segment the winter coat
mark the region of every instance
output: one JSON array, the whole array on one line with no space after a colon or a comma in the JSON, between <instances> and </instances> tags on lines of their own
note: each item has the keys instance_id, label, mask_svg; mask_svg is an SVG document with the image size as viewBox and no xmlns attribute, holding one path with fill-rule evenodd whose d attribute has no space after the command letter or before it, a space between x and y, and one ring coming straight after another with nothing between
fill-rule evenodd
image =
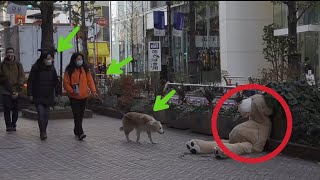
<instances>
[{"instance_id":1,"label":"winter coat","mask_svg":"<svg viewBox=\"0 0 320 180\"><path fill-rule=\"evenodd\" d=\"M18 92L18 93L22 90L23 82L24 84L25 75L23 67L21 63L16 60L13 60L11 61L5 58L3 62L0 63L0 94L4 94L9 95L13 93L14 92Z\"/></svg>"},{"instance_id":2,"label":"winter coat","mask_svg":"<svg viewBox=\"0 0 320 180\"><path fill-rule=\"evenodd\" d=\"M67 71L65 71L64 76L64 83L63 81L64 88L66 91L69 97L75 99L84 99L88 98L89 94L89 88L92 93L96 93L96 89L93 78L90 72L85 72L84 68L82 67L80 68L76 68L74 72L71 75L71 79ZM73 90L73 85L76 84L74 83L79 84L79 95L76 95Z\"/></svg>"},{"instance_id":3,"label":"winter coat","mask_svg":"<svg viewBox=\"0 0 320 180\"><path fill-rule=\"evenodd\" d=\"M40 65L36 64L35 63L32 67L28 80L27 92L28 96L32 96L33 98L33 102L36 104L54 105L54 100L56 95L60 95L61 92L59 90L60 85L56 70L54 66L45 66L41 67Z\"/></svg>"}]
</instances>

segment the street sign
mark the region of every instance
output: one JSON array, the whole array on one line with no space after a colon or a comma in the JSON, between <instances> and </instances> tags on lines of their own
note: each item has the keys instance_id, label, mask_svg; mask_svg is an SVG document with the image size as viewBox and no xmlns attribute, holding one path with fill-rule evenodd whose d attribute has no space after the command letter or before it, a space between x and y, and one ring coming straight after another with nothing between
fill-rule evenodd
<instances>
[{"instance_id":1,"label":"street sign","mask_svg":"<svg viewBox=\"0 0 320 180\"><path fill-rule=\"evenodd\" d=\"M148 55L149 67L149 71L161 71L161 42L159 41L151 41L149 42L148 51Z\"/></svg>"},{"instance_id":2,"label":"street sign","mask_svg":"<svg viewBox=\"0 0 320 180\"><path fill-rule=\"evenodd\" d=\"M15 17L15 24L24 24L25 22L25 18L26 20L25 16L21 15L18 15L18 13Z\"/></svg>"},{"instance_id":3,"label":"street sign","mask_svg":"<svg viewBox=\"0 0 320 180\"><path fill-rule=\"evenodd\" d=\"M98 23L99 25L104 27L109 24L108 23L108 22L107 18L103 17L101 17L100 19L99 17Z\"/></svg>"},{"instance_id":4,"label":"street sign","mask_svg":"<svg viewBox=\"0 0 320 180\"><path fill-rule=\"evenodd\" d=\"M9 3L7 7L7 14L15 14L26 15L27 10L27 6L19 5L13 3Z\"/></svg>"}]
</instances>

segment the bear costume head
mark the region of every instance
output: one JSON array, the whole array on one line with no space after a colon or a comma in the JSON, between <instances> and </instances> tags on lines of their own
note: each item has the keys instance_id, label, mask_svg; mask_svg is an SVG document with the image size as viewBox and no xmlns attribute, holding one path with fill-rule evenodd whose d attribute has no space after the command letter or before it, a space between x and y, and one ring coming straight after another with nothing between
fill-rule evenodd
<instances>
[{"instance_id":1,"label":"bear costume head","mask_svg":"<svg viewBox=\"0 0 320 180\"><path fill-rule=\"evenodd\" d=\"M273 113L272 109L267 106L264 96L261 94L256 94L244 100L239 104L238 109L239 111L243 117L249 117L249 119L259 122L264 122L270 120L269 116Z\"/></svg>"}]
</instances>

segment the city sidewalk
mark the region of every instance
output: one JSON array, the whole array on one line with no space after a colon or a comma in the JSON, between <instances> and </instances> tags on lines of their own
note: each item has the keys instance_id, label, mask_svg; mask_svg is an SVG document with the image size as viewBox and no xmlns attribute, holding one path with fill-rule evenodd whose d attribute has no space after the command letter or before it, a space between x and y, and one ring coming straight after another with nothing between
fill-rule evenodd
<instances>
[{"instance_id":1,"label":"city sidewalk","mask_svg":"<svg viewBox=\"0 0 320 180\"><path fill-rule=\"evenodd\" d=\"M141 134L141 144L127 143L123 133L118 130L121 125L121 120L96 115L91 119L84 119L84 126L87 137L83 142L77 141L73 134L73 120L53 120L49 121L48 130L48 139L44 142L40 142L37 122L33 120L29 120L20 118L18 122L17 132L9 133L5 132L3 113L0 114L0 180L7 180L15 179L20 180L49 180L53 179L58 180L78 180L135 179L139 180L148 179L161 179L165 180L172 179L242 179L246 180L259 179L283 179L281 180L293 179L320 180L320 164L289 157L279 156L265 163L254 165L242 164L231 159L223 160L216 160L210 155L190 155L185 146L185 142L193 138L207 139L208 140L213 137L194 134L189 132L165 128L165 135L153 134L153 140L159 144L151 145L146 134ZM132 132L131 139L135 141L135 132Z\"/></svg>"}]
</instances>

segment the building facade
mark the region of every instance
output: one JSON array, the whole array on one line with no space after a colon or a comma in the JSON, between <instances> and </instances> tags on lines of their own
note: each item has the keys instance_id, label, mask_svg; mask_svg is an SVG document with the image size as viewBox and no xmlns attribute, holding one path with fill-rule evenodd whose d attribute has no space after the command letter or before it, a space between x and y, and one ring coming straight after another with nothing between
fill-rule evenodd
<instances>
[{"instance_id":1,"label":"building facade","mask_svg":"<svg viewBox=\"0 0 320 180\"><path fill-rule=\"evenodd\" d=\"M110 38L109 23L104 26L100 26L98 22L100 18L105 17L108 23L109 15L109 1L96 1L90 7L89 5L85 8L86 24L88 28L88 41L89 63L98 64L108 64L111 62L110 57L110 50L109 52L110 44ZM22 26L25 24L34 25L36 29L40 30L41 20L41 13L39 8L32 7L31 5L27 5L28 9L25 15L12 14L8 14L4 11L1 11L0 16L0 31L2 31L5 27L10 26L15 26L19 25ZM74 17L70 18L70 14L72 16L71 10L72 10L80 14L80 3L76 1L58 1L54 3L54 20L53 18L54 27L61 25L71 26L74 25ZM81 39L77 37L73 39L76 45L74 47L74 51L81 51L82 49ZM2 42L2 37L0 37L0 42ZM2 56L4 56L4 52L2 50ZM85 3L88 3L90 1L85 1ZM53 38L59 38L58 36Z\"/></svg>"},{"instance_id":2,"label":"building facade","mask_svg":"<svg viewBox=\"0 0 320 180\"><path fill-rule=\"evenodd\" d=\"M298 50L301 55L300 60L301 58L301 65L304 65L306 59L309 59L312 68L312 72L315 76L315 80L318 85L320 82L320 66L319 68L320 60L319 54L320 52L320 46L319 42L320 38L320 6L312 6L304 12L299 20L297 25L298 43ZM275 30L274 33L277 36L288 36L287 20L288 10L286 4L275 4L273 7L274 11L273 20L274 23L279 26L279 29ZM301 11L298 11L298 15L300 16Z\"/></svg>"},{"instance_id":3,"label":"building facade","mask_svg":"<svg viewBox=\"0 0 320 180\"><path fill-rule=\"evenodd\" d=\"M204 83L217 82L221 81L221 72L227 71L230 76L242 76L246 77L250 76L257 77L260 75L260 71L266 64L262 52L263 48L262 43L263 27L272 23L273 17L273 6L271 2L249 1L221 1L217 2L207 2L196 8L196 28L195 37L197 63L197 77L199 83ZM143 57L138 60L140 64L139 68L140 78L144 76L148 71L148 59L146 45L148 41L157 40L161 40L162 50L162 64L167 65L168 49L168 36L160 37L153 36L153 11L165 11L165 25L167 29L167 10L166 1L144 1L142 5L140 18L143 25L134 30L144 31L136 34L141 36L141 45L142 49L139 54L139 57ZM188 32L189 20L189 3L171 5L171 22L173 23L174 12L181 12L185 14L185 19L182 37L173 36L171 46L175 78L177 82L182 81L186 82L189 75L188 69L190 57L189 49L190 41L190 36ZM131 51L130 39L122 38L130 31L130 27L121 25L121 21L128 23L128 16L122 17L130 6L128 3L118 1L111 5L111 9L118 12L112 13L112 59L123 59L136 51Z\"/></svg>"}]
</instances>

